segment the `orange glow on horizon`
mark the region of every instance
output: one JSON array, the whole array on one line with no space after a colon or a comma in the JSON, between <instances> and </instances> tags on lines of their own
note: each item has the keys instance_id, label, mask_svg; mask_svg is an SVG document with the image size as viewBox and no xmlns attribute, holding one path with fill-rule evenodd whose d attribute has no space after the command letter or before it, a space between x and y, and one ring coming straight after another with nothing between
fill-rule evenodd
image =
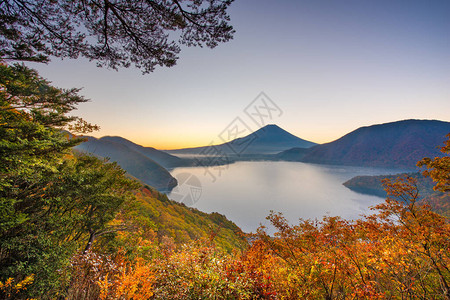
<instances>
[{"instance_id":1,"label":"orange glow on horizon","mask_svg":"<svg viewBox=\"0 0 450 300\"><path fill-rule=\"evenodd\" d=\"M172 139L168 138L167 140L160 140L156 141L149 138L143 138L129 139L133 142L142 146L147 147L152 147L159 150L170 150L188 148L192 148L205 146L210 145L211 141L206 140L194 139L195 138L190 139L186 136L185 139L181 140ZM214 144L219 144L218 142Z\"/></svg>"},{"instance_id":2,"label":"orange glow on horizon","mask_svg":"<svg viewBox=\"0 0 450 300\"><path fill-rule=\"evenodd\" d=\"M224 143L217 138L213 139L207 134L204 133L194 134L190 136L185 135L181 137L176 134L173 135L168 133L164 135L160 133L152 136L147 133L133 131L131 134L125 130L113 133L111 132L97 132L90 135L99 138L106 136L119 136L139 145L146 147L151 147L160 150L169 150L207 146L212 144L216 145ZM306 132L303 129L300 134L294 130L290 131L289 128L283 128L287 131L300 138L319 144L331 142L341 137L348 132Z\"/></svg>"},{"instance_id":3,"label":"orange glow on horizon","mask_svg":"<svg viewBox=\"0 0 450 300\"><path fill-rule=\"evenodd\" d=\"M145 137L141 136L133 137L121 136L139 145L146 147L152 147L159 150L169 150L200 147L211 145L211 141L215 145L222 144L222 141L196 137L195 136L189 137L186 136L181 139L172 138L168 136L164 139L157 139L149 137ZM335 140L343 136L338 134L319 134L313 138L308 137L311 135L305 136L300 136L293 133L295 135L303 139L320 144L330 142Z\"/></svg>"}]
</instances>

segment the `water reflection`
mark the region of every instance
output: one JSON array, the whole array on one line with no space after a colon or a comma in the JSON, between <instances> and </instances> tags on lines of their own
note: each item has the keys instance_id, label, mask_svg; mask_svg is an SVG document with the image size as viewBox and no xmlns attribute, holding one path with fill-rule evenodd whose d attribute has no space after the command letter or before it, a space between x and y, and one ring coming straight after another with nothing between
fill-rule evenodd
<instances>
[{"instance_id":1,"label":"water reflection","mask_svg":"<svg viewBox=\"0 0 450 300\"><path fill-rule=\"evenodd\" d=\"M379 203L384 200L380 197L358 194L348 189L341 184L356 175L381 175L398 173L402 171L376 168L319 165L296 162L238 162L228 166L214 182L209 175L205 174L205 169L201 167L177 168L170 173L175 177L179 174L191 173L201 181L201 198L191 206L206 212L218 212L225 215L239 226L246 232L254 232L260 224L269 225L265 218L271 211L280 212L292 223L296 223L299 218L320 218L325 215L338 215L348 219L358 218L362 214L369 213L369 207ZM176 191L177 197L184 191L182 186Z\"/></svg>"}]
</instances>

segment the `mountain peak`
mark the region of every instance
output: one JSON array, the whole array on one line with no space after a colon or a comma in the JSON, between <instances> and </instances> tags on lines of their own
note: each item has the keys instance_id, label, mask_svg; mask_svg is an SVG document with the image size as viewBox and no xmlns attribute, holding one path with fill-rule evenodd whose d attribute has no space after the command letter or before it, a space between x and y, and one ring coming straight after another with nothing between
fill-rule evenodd
<instances>
[{"instance_id":1,"label":"mountain peak","mask_svg":"<svg viewBox=\"0 0 450 300\"><path fill-rule=\"evenodd\" d=\"M304 140L294 135L274 124L269 124L246 136L238 138L226 143L213 146L218 148L225 153L236 154L262 154L277 153L294 147L307 148L317 145L312 142ZM168 153L189 154L195 154L199 153L209 146L204 147L191 148L171 150Z\"/></svg>"},{"instance_id":2,"label":"mountain peak","mask_svg":"<svg viewBox=\"0 0 450 300\"><path fill-rule=\"evenodd\" d=\"M268 124L263 127L264 128L280 128L278 125L274 124Z\"/></svg>"},{"instance_id":3,"label":"mountain peak","mask_svg":"<svg viewBox=\"0 0 450 300\"><path fill-rule=\"evenodd\" d=\"M254 132L256 135L262 132L269 133L288 133L288 132L277 125L275 124L269 124L262 127Z\"/></svg>"},{"instance_id":4,"label":"mountain peak","mask_svg":"<svg viewBox=\"0 0 450 300\"><path fill-rule=\"evenodd\" d=\"M263 127L260 129L282 129L282 128L275 124L268 124Z\"/></svg>"},{"instance_id":5,"label":"mountain peak","mask_svg":"<svg viewBox=\"0 0 450 300\"><path fill-rule=\"evenodd\" d=\"M250 138L252 141L246 153L259 153L259 151L266 153L274 153L291 148L296 147L307 148L315 145L315 143L308 141L302 139L292 134L275 124L268 124L248 136L235 140L238 141L245 140Z\"/></svg>"}]
</instances>

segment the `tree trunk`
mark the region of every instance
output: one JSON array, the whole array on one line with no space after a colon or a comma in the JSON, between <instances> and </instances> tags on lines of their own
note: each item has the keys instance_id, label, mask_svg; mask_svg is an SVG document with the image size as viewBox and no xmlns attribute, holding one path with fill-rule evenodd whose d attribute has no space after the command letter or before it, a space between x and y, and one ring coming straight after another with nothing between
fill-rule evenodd
<instances>
[{"instance_id":1,"label":"tree trunk","mask_svg":"<svg viewBox=\"0 0 450 300\"><path fill-rule=\"evenodd\" d=\"M95 232L91 230L90 232L90 236L87 244L83 252L83 256L84 255L88 252L89 252L90 249L95 239L96 234Z\"/></svg>"}]
</instances>

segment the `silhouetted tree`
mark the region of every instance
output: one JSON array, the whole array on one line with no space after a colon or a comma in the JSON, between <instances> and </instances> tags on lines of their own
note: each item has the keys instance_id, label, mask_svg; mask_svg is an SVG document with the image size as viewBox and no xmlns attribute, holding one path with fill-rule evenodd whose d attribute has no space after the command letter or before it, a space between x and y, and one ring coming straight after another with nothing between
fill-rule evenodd
<instances>
[{"instance_id":1,"label":"silhouetted tree","mask_svg":"<svg viewBox=\"0 0 450 300\"><path fill-rule=\"evenodd\" d=\"M152 72L157 65L169 67L175 65L181 45L215 47L221 42L229 41L233 36L234 30L228 23L230 19L226 11L233 0L197 0L193 1L175 0L78 0L74 1L64 0L0 0L0 58L4 60L38 61L45 62L49 60L48 56L76 58L80 55L97 61L99 66L107 66L115 69L133 64L142 69L143 73Z\"/></svg>"}]
</instances>

